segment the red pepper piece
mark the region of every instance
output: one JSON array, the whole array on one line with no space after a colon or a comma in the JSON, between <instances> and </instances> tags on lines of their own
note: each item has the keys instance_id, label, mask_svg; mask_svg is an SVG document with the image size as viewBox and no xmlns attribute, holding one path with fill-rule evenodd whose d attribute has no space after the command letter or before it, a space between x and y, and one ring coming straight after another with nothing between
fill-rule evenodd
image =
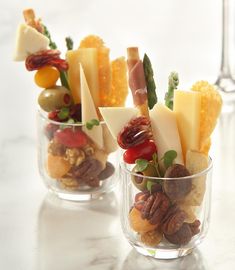
<instances>
[{"instance_id":1,"label":"red pepper piece","mask_svg":"<svg viewBox=\"0 0 235 270\"><path fill-rule=\"evenodd\" d=\"M130 164L134 164L136 159L141 159L152 160L152 156L157 150L155 143L151 140L148 140L143 143L138 145L134 147L132 147L126 150L123 155L123 158L125 162Z\"/></svg>"},{"instance_id":2,"label":"red pepper piece","mask_svg":"<svg viewBox=\"0 0 235 270\"><path fill-rule=\"evenodd\" d=\"M88 141L86 134L80 130L74 130L71 128L66 128L62 130L57 130L54 135L54 137L56 140L58 142L66 146L67 147L75 148L80 147L82 147L86 145Z\"/></svg>"}]
</instances>

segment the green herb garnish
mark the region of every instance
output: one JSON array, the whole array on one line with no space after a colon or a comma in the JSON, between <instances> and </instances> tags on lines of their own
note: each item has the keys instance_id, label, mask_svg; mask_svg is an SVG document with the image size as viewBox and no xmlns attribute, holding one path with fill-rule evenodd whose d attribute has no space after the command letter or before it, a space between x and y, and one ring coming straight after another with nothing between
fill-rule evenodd
<instances>
[{"instance_id":1,"label":"green herb garnish","mask_svg":"<svg viewBox=\"0 0 235 270\"><path fill-rule=\"evenodd\" d=\"M152 190L152 185L153 187L156 183L152 181L147 181L147 185L146 186L147 189L151 194Z\"/></svg>"},{"instance_id":2,"label":"green herb garnish","mask_svg":"<svg viewBox=\"0 0 235 270\"><path fill-rule=\"evenodd\" d=\"M136 159L135 161L136 165L135 170L139 172L143 172L147 167L149 163L148 160L144 159Z\"/></svg>"},{"instance_id":3,"label":"green herb garnish","mask_svg":"<svg viewBox=\"0 0 235 270\"><path fill-rule=\"evenodd\" d=\"M145 53L143 60L143 64L145 77L147 89L148 105L148 106L151 110L153 107L157 102L156 87L155 82L153 77L154 75L151 63L149 57Z\"/></svg>"},{"instance_id":4,"label":"green herb garnish","mask_svg":"<svg viewBox=\"0 0 235 270\"><path fill-rule=\"evenodd\" d=\"M166 168L166 169L173 164L174 159L177 157L177 152L174 150L170 150L166 152L165 153L162 159L163 159L164 164Z\"/></svg>"},{"instance_id":5,"label":"green herb garnish","mask_svg":"<svg viewBox=\"0 0 235 270\"><path fill-rule=\"evenodd\" d=\"M99 126L100 123L99 120L95 119L93 119L87 122L86 123L86 127L89 131L90 130L95 126Z\"/></svg>"},{"instance_id":6,"label":"green herb garnish","mask_svg":"<svg viewBox=\"0 0 235 270\"><path fill-rule=\"evenodd\" d=\"M177 87L179 83L178 73L174 72L171 72L171 73L168 79L168 91L165 95L165 105L172 110L173 108L173 102L174 90L178 88Z\"/></svg>"},{"instance_id":7,"label":"green herb garnish","mask_svg":"<svg viewBox=\"0 0 235 270\"><path fill-rule=\"evenodd\" d=\"M153 161L153 165L155 166L158 176L159 177L161 177L159 166L157 153L155 152L152 156Z\"/></svg>"},{"instance_id":8,"label":"green herb garnish","mask_svg":"<svg viewBox=\"0 0 235 270\"><path fill-rule=\"evenodd\" d=\"M58 114L59 119L64 120L68 118L69 116L69 112L70 112L69 108L65 107L63 108L62 108Z\"/></svg>"},{"instance_id":9,"label":"green herb garnish","mask_svg":"<svg viewBox=\"0 0 235 270\"><path fill-rule=\"evenodd\" d=\"M69 118L67 122L69 124L75 124L75 122L73 118Z\"/></svg>"},{"instance_id":10,"label":"green herb garnish","mask_svg":"<svg viewBox=\"0 0 235 270\"><path fill-rule=\"evenodd\" d=\"M71 37L67 37L65 38L67 49L68 50L72 50L73 48L73 41Z\"/></svg>"}]
</instances>

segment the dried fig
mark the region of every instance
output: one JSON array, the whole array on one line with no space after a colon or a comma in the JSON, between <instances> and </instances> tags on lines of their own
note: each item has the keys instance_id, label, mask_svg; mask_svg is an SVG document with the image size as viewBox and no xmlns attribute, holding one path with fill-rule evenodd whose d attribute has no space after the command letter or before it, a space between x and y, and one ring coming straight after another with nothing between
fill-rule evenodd
<instances>
[{"instance_id":1,"label":"dried fig","mask_svg":"<svg viewBox=\"0 0 235 270\"><path fill-rule=\"evenodd\" d=\"M187 223L184 223L181 227L176 233L169 235L165 234L165 238L170 242L177 245L184 245L188 243L191 239L192 237L192 233L190 227Z\"/></svg>"},{"instance_id":2,"label":"dried fig","mask_svg":"<svg viewBox=\"0 0 235 270\"><path fill-rule=\"evenodd\" d=\"M113 163L107 162L106 165L105 169L101 171L101 172L98 176L99 180L104 180L108 178L114 173L115 169L113 165L111 164Z\"/></svg>"},{"instance_id":3,"label":"dried fig","mask_svg":"<svg viewBox=\"0 0 235 270\"><path fill-rule=\"evenodd\" d=\"M166 171L164 177L167 178L180 178L182 179L163 180L163 189L167 196L173 201L179 200L184 198L191 190L192 186L192 180L190 179L186 179L181 178L181 177L189 176L190 174L186 167L180 164L172 164Z\"/></svg>"}]
</instances>

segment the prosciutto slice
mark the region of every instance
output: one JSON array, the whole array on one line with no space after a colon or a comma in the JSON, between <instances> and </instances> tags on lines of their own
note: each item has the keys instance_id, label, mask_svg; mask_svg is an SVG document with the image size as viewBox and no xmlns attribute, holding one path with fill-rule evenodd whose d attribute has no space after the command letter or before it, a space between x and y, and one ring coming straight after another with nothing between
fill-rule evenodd
<instances>
[{"instance_id":1,"label":"prosciutto slice","mask_svg":"<svg viewBox=\"0 0 235 270\"><path fill-rule=\"evenodd\" d=\"M145 77L144 73L143 64L141 60L136 60L130 59L132 60L128 60L129 78L129 86L132 92L133 99L135 106L139 106L145 103L147 99L147 90L146 86Z\"/></svg>"}]
</instances>

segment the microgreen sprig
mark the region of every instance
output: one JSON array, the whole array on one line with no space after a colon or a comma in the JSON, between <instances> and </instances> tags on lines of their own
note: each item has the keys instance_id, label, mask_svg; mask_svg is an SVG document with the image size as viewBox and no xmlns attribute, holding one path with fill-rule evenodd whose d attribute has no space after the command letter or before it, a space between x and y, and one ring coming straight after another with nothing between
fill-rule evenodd
<instances>
[{"instance_id":1,"label":"microgreen sprig","mask_svg":"<svg viewBox=\"0 0 235 270\"><path fill-rule=\"evenodd\" d=\"M165 152L164 156L160 159L163 160L164 164L166 169L173 164L174 161L177 156L177 152L174 150L170 150L166 152Z\"/></svg>"},{"instance_id":2,"label":"microgreen sprig","mask_svg":"<svg viewBox=\"0 0 235 270\"><path fill-rule=\"evenodd\" d=\"M86 127L89 131L90 130L95 126L99 126L100 124L99 120L95 119L91 119L90 121L86 122Z\"/></svg>"}]
</instances>

